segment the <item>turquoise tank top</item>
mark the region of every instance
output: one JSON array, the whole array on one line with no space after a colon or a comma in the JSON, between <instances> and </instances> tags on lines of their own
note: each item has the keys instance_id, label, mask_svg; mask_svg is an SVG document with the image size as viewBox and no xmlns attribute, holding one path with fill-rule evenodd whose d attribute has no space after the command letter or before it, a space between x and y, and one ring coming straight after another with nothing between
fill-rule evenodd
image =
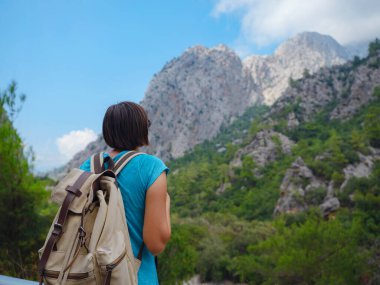
<instances>
[{"instance_id":1,"label":"turquoise tank top","mask_svg":"<svg viewBox=\"0 0 380 285\"><path fill-rule=\"evenodd\" d=\"M132 159L122 170L118 175L118 182L124 204L133 251L136 258L143 240L143 234L144 216L146 192L155 181L164 171L168 173L169 169L160 159L154 156L146 154L142 154ZM158 280L154 257L145 246L144 248L141 265L138 274L138 285L151 285L158 284ZM91 171L90 158L81 165L80 169L87 171ZM113 158L115 162L128 151L122 151ZM110 156L105 153L104 157Z\"/></svg>"}]
</instances>

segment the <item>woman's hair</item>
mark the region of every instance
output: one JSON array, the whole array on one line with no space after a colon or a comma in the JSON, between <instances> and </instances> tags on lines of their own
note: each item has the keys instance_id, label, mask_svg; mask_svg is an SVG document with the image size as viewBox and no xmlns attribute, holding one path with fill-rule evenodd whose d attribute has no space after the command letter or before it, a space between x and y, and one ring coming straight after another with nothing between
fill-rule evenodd
<instances>
[{"instance_id":1,"label":"woman's hair","mask_svg":"<svg viewBox=\"0 0 380 285\"><path fill-rule=\"evenodd\" d=\"M148 130L150 122L146 113L142 106L132 102L125 101L117 104L111 105L107 110L104 117L102 130L104 139L107 145L118 150L133 150L140 146L149 145L148 134Z\"/></svg>"}]
</instances>

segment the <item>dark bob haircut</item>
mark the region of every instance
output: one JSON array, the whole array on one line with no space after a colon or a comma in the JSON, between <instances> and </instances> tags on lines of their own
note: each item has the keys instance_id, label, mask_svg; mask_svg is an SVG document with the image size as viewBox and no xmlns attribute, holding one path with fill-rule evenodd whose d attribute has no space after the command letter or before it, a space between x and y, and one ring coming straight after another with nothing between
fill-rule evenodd
<instances>
[{"instance_id":1,"label":"dark bob haircut","mask_svg":"<svg viewBox=\"0 0 380 285\"><path fill-rule=\"evenodd\" d=\"M148 134L148 130L150 123L147 114L143 108L143 107L135 103L126 101L110 106L107 110L104 117L102 130L104 139L107 145L112 148L122 151L123 150L133 150L142 146L149 145Z\"/></svg>"}]
</instances>

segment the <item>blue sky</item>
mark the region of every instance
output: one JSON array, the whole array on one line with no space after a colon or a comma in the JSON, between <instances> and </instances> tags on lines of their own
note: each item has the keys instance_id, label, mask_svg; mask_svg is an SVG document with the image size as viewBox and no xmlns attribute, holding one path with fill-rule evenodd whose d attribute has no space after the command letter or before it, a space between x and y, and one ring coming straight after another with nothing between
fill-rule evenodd
<instances>
[{"instance_id":1,"label":"blue sky","mask_svg":"<svg viewBox=\"0 0 380 285\"><path fill-rule=\"evenodd\" d=\"M123 100L140 101L153 74L159 72L163 65L174 57L179 56L186 48L199 44L210 47L223 43L242 53L271 53L281 40L305 29L312 29L322 32L326 32L323 27L303 26L297 22L297 29L291 25L280 34L260 24L260 18L271 19L264 14L276 10L267 3L276 4L276 1L210 0L164 0L138 1L126 0L122 1L78 0L57 1L39 0L0 0L0 89L5 89L12 80L17 80L19 91L27 95L27 99L16 121L15 125L27 145L32 146L37 156L36 169L43 171L68 161L70 155L59 149L58 139L65 143L73 136L67 136L73 131L88 130L87 134L100 133L103 115L107 106ZM279 13L274 21L291 16ZM342 33L326 30L338 38ZM282 0L290 5L298 0ZM351 42L343 37L341 41ZM258 3L266 3L262 8ZM375 0L369 2L377 4Z\"/></svg>"},{"instance_id":2,"label":"blue sky","mask_svg":"<svg viewBox=\"0 0 380 285\"><path fill-rule=\"evenodd\" d=\"M37 155L37 169L45 169L53 165L54 157L60 162L65 159L60 157L55 143L57 138L73 130L92 129L98 134L101 130L101 123L105 109L110 104L124 100L140 101L153 74L159 71L167 61L180 54L187 48L196 44L211 46L221 43L231 43L238 32L238 23L232 19L211 17L213 2L201 0L182 1L26 1L0 1L0 88L4 89L11 80L18 81L19 91L27 94L27 100L15 123L25 142L33 147Z\"/></svg>"}]
</instances>

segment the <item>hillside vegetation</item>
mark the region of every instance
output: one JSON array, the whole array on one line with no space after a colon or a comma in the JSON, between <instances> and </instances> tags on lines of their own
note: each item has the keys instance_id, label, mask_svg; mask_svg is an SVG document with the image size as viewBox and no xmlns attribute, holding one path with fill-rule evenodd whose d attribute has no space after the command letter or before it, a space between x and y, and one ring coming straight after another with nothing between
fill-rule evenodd
<instances>
[{"instance_id":1,"label":"hillside vegetation","mask_svg":"<svg viewBox=\"0 0 380 285\"><path fill-rule=\"evenodd\" d=\"M374 86L369 92L368 102L357 104L355 112L343 119L332 116L337 108L355 96L355 91L337 95L331 92L331 100L309 111L306 99L291 101L287 95L270 109L263 106L256 106L250 109L230 126L223 129L215 139L197 146L183 157L170 163L169 188L173 205L173 238L160 260L159 274L162 284L175 284L199 274L202 281L216 281L228 280L250 284L378 284L380 280L380 213L380 163L379 159L380 137L380 86ZM379 68L379 40L370 44L370 56L337 68L323 70L318 74L294 82L289 94L297 93L317 78L320 85L334 85L330 80L340 76L341 81L347 80L358 72L369 69L375 74ZM260 136L266 145L265 136L273 142L273 157L264 164L255 160L255 154L241 152ZM367 175L362 177L348 176L348 170L361 164L366 157L370 171ZM282 143L285 136L294 143L290 152L283 152ZM333 199L339 203L330 209L324 203ZM293 169L306 169L312 173L305 176ZM289 118L290 113L298 121L293 127ZM308 95L319 101L317 93ZM305 164L300 167L296 165L300 160ZM319 78L327 78L323 83Z\"/></svg>"},{"instance_id":2,"label":"hillside vegetation","mask_svg":"<svg viewBox=\"0 0 380 285\"><path fill-rule=\"evenodd\" d=\"M16 83L12 82L7 89L0 91L0 192L0 274L15 276L28 279L37 277L37 251L43 243L48 228L53 218L56 207L48 202L50 195L45 189L52 182L35 177L32 173L32 167L33 155L31 151L24 149L24 145L17 131L13 126L13 122L21 108L22 103L25 99L24 95L18 94Z\"/></svg>"}]
</instances>

